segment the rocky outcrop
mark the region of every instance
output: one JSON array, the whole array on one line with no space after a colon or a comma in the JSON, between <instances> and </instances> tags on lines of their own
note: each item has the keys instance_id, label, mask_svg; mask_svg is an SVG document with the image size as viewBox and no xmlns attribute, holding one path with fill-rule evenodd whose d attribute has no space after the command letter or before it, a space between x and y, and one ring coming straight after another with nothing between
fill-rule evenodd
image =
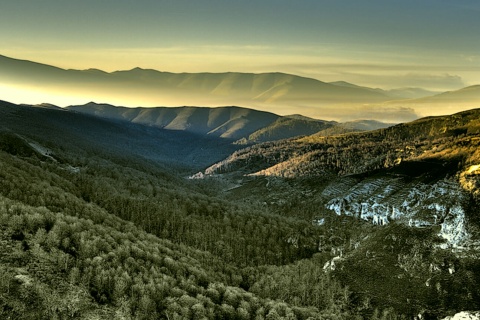
<instances>
[{"instance_id":1,"label":"rocky outcrop","mask_svg":"<svg viewBox=\"0 0 480 320\"><path fill-rule=\"evenodd\" d=\"M480 311L473 312L467 311L463 311L458 313L453 316L449 316L443 319L444 320L480 320Z\"/></svg>"},{"instance_id":2,"label":"rocky outcrop","mask_svg":"<svg viewBox=\"0 0 480 320\"><path fill-rule=\"evenodd\" d=\"M344 191L342 196L335 197L326 204L326 208L333 211L338 215L344 215L353 216L370 222L376 225L385 225L394 221L400 223L408 224L410 227L423 228L437 225L441 227L439 235L446 240L446 245L459 247L469 239L466 224L465 211L463 207L466 196L461 187L456 181L449 179L440 180L432 185L422 183L412 184L401 183L401 180L384 179L376 179L367 181L363 181ZM323 193L330 193L328 189Z\"/></svg>"}]
</instances>

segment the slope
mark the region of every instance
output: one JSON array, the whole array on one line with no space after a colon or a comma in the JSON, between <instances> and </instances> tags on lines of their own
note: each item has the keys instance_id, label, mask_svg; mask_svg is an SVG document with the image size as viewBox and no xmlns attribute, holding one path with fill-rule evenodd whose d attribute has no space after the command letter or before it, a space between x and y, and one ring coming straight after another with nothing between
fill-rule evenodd
<instances>
[{"instance_id":1,"label":"slope","mask_svg":"<svg viewBox=\"0 0 480 320\"><path fill-rule=\"evenodd\" d=\"M271 113L240 107L219 107L215 108L199 107L165 107L143 108L129 108L91 102L84 105L67 107L66 110L98 116L102 118L119 120L172 130L185 131L208 136L236 140L235 144L248 144L285 139L313 134L339 124L333 121L318 120L298 115L280 116ZM363 131L378 127L387 126L378 122L366 120L355 124L345 124L346 127L354 127L356 131Z\"/></svg>"},{"instance_id":2,"label":"slope","mask_svg":"<svg viewBox=\"0 0 480 320\"><path fill-rule=\"evenodd\" d=\"M174 157L161 154L167 148L182 151L168 131L120 121L107 121L77 113L2 103L0 120L3 129L0 138L0 242L3 249L0 253L0 316L6 318L72 318L195 319L199 318L236 319L377 318L412 318L420 313L426 318L437 318L470 308L480 308L478 254L474 241L476 204L460 182L475 189L478 166L468 167L459 179L451 178L458 170L460 147L468 151L478 133L478 111L442 118L433 118L372 132L324 138L314 137L255 145L239 153L257 155L243 162L244 172L234 172L234 166L221 168L232 173L236 187L231 188L221 180L186 180L172 166ZM322 165L313 161L311 167L287 180L274 174L242 177L243 173L291 159L308 151L322 150L327 142L331 144ZM401 163L385 169L372 170L383 156L375 153L375 144L379 145L378 154L385 147L427 143L422 137L432 138L430 150L423 154L430 162L422 161L407 147ZM175 136L194 140L194 135L175 132ZM332 159L344 161L350 166L339 167ZM388 224L372 225L381 218L390 220ZM357 174L342 175L354 171L357 165L364 168ZM137 145L144 140L149 153ZM160 138L150 144L151 136ZM272 148L279 152L273 158ZM451 154L456 145L458 154ZM396 206L404 199L405 206Z\"/></svg>"},{"instance_id":3,"label":"slope","mask_svg":"<svg viewBox=\"0 0 480 320\"><path fill-rule=\"evenodd\" d=\"M318 314L318 309L289 306L247 292L239 287L238 269L215 255L158 237L142 229L139 217L128 222L118 217L134 202L137 216L140 202L152 207L160 198L146 200L143 182L150 182L153 189L160 191L165 182L145 171L132 170L112 163L106 158L80 157L55 149L52 160L38 158L33 154L0 151L0 243L2 247L0 254L0 316L4 318L29 319L65 318L74 319L114 318L155 319L173 318L192 319L197 317L224 318L258 314L264 317L270 313L283 315L290 314L299 320ZM171 232L178 236L186 221L179 226L180 211L172 208L162 216L176 215L174 219L169 218ZM54 159L61 154L77 163L83 161L83 167L71 171L66 163L59 165ZM178 205L195 204L196 200L185 202L181 201L183 196L177 190L176 194L162 195L162 201L175 196ZM127 190L122 184L129 180L141 182ZM149 223L151 229L160 234L154 222L151 216ZM131 193L122 204L119 193ZM143 208L142 215L149 214ZM195 219L190 213L190 221ZM14 138L13 145L19 141Z\"/></svg>"},{"instance_id":4,"label":"slope","mask_svg":"<svg viewBox=\"0 0 480 320\"><path fill-rule=\"evenodd\" d=\"M296 115L280 117L274 122L252 133L247 137L236 142L239 144L248 144L279 140L291 138L299 136L310 135L334 126L337 123L333 121L324 121Z\"/></svg>"},{"instance_id":5,"label":"slope","mask_svg":"<svg viewBox=\"0 0 480 320\"><path fill-rule=\"evenodd\" d=\"M180 179L169 164L170 158L155 154L162 151L149 144L151 154L147 156L134 146L137 142L161 136L163 131L118 122L106 121L71 112L16 105L2 102L0 106L2 133L0 137L0 254L0 316L4 318L36 319L41 318L75 318L80 319L103 318L163 319L167 318L190 319L203 318L238 319L282 317L305 319L329 314L343 304L347 316L348 292L326 274L317 277L329 291L328 295L314 301L305 299L294 303L284 303L280 297L269 298L270 293L249 291L263 272L262 265L282 265L309 258L317 251L317 238L322 234L328 235L339 226L333 225L320 229L301 219L286 218L249 204L231 203L224 201L218 185ZM290 240L294 234L304 232L301 245ZM318 265L322 264L326 257L317 257Z\"/></svg>"},{"instance_id":6,"label":"slope","mask_svg":"<svg viewBox=\"0 0 480 320\"><path fill-rule=\"evenodd\" d=\"M203 135L231 139L239 139L249 134L274 122L279 116L271 113L263 112L245 108L235 107L201 108L203 107L183 107L169 108L165 107L149 108L134 108L116 107L111 105L90 103L82 106L70 106L66 109L82 113L91 114L104 118L122 120L135 123L167 129L174 130L191 132Z\"/></svg>"},{"instance_id":7,"label":"slope","mask_svg":"<svg viewBox=\"0 0 480 320\"><path fill-rule=\"evenodd\" d=\"M196 167L201 168L218 160L237 148L225 140L187 132L175 132L154 127L147 127L139 124L102 119L83 114L54 109L15 105L0 101L0 128L18 133L38 142L60 146L67 149L74 149L80 154L86 155L91 154L93 149L98 148L117 157L121 156L127 148L131 154L162 164L182 170L191 170Z\"/></svg>"},{"instance_id":8,"label":"slope","mask_svg":"<svg viewBox=\"0 0 480 320\"><path fill-rule=\"evenodd\" d=\"M372 303L384 309L383 314L386 318L392 310L405 314L420 312L423 317L435 319L443 315L480 307L476 301L480 295L479 290L469 285L463 277L479 280L480 218L478 214L480 177L479 173L480 113L478 109L441 117L433 117L370 132L324 137L313 136L294 140L259 144L236 152L225 160L207 169L202 177L210 179L235 179L237 187L228 191L228 197L250 201L264 201L265 207L286 216L296 217L301 216L319 226L328 225L333 218L351 217L359 223L371 225L370 234L365 233L345 235L337 231L328 244L323 242L326 238L319 239L319 250L336 256L325 264L323 270L330 273L353 291L353 296L367 305ZM262 292L274 282L295 281L295 276L281 276L266 275L255 291ZM453 294L450 300L443 300L438 288L444 288ZM279 295L294 300L294 294L280 288ZM309 265L299 263L293 268L298 272ZM366 318L374 318L382 312L362 314ZM352 231L358 229L344 221L345 229Z\"/></svg>"},{"instance_id":9,"label":"slope","mask_svg":"<svg viewBox=\"0 0 480 320\"><path fill-rule=\"evenodd\" d=\"M478 151L479 135L479 110L472 110L449 116L429 118L374 131L326 137L312 136L300 139L260 144L236 152L226 159L206 169L201 177L223 173L243 173L253 177L277 177L293 179L304 178L313 179L317 177L325 181L318 185L321 205L340 214L347 214L377 223L382 216L382 223L387 223L390 216L415 225L440 225L442 235L452 246L464 245L469 237L465 230L466 219L470 222L470 232L479 226L479 216L470 208L478 203L478 177L475 167L480 160ZM427 188L432 188L442 194L443 199L437 195L426 194ZM454 183L447 179L452 176L456 177ZM476 199L467 200L469 196L461 194L468 194ZM439 199L429 203L430 198Z\"/></svg>"},{"instance_id":10,"label":"slope","mask_svg":"<svg viewBox=\"0 0 480 320\"><path fill-rule=\"evenodd\" d=\"M478 160L476 152L468 153L469 148L475 144L479 128L479 110L475 109L448 116L423 118L419 120L378 130L335 136L324 137L315 135L295 140L272 143L266 143L240 150L236 152L222 162L208 169L207 172L223 172L227 166L232 169L242 167L247 159L249 164L245 169L249 175L263 169L262 174L267 174L289 176L305 176L316 174L315 169L326 169L341 174L360 173L394 165L394 161L421 159L438 154L447 158L464 157L468 164ZM453 141L458 142L459 150L450 150L445 147L455 149ZM265 161L250 161L254 158L263 159ZM288 168L288 172L280 168ZM278 165L273 169L272 164Z\"/></svg>"},{"instance_id":11,"label":"slope","mask_svg":"<svg viewBox=\"0 0 480 320\"><path fill-rule=\"evenodd\" d=\"M348 82L342 81L338 81L329 83L337 86L339 86L368 89L372 91L381 93L393 99L413 99L427 97L439 94L439 92L430 91L420 88L415 88L409 87L384 90L377 88L370 88L356 85Z\"/></svg>"}]
</instances>

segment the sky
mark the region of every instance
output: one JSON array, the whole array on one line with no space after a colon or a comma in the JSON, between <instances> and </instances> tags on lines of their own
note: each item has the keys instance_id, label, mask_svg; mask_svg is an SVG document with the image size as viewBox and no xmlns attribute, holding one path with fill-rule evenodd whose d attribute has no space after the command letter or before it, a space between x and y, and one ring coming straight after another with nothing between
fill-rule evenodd
<instances>
[{"instance_id":1,"label":"sky","mask_svg":"<svg viewBox=\"0 0 480 320\"><path fill-rule=\"evenodd\" d=\"M107 71L124 70L140 67L173 72L285 72L314 78L324 81L346 81L361 85L386 89L402 87L420 87L437 91L453 90L480 83L480 1L476 0L279 0L199 0L195 1L175 0L3 0L0 9L0 54L20 59L25 59L69 69L82 69L95 68Z\"/></svg>"}]
</instances>

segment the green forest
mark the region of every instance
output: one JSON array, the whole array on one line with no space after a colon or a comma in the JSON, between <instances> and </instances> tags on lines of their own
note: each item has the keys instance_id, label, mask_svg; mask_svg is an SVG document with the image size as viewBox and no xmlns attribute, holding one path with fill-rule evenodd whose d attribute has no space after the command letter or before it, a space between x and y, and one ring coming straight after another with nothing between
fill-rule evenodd
<instances>
[{"instance_id":1,"label":"green forest","mask_svg":"<svg viewBox=\"0 0 480 320\"><path fill-rule=\"evenodd\" d=\"M0 130L0 319L349 319L411 319L419 314L428 319L436 319L464 310L480 310L480 261L477 249L467 248L460 253L439 247L438 226L417 229L395 223L379 226L348 216L337 216L313 199L287 190L323 188L325 183L312 176L278 182L285 192L282 203L270 203L263 187L269 181L264 177L250 178L248 186L229 193L229 182L216 179L191 180L185 178L209 161L205 158L194 166L183 163L171 167L172 155L154 157L104 142L92 143L80 132L62 136L55 128L46 128L32 134L28 123L12 125L3 121ZM47 153L39 152L32 142L49 148ZM54 112L56 116L64 111L41 110L44 116ZM465 207L475 208L476 200L472 197ZM323 217L323 223L311 223L317 217ZM218 152L219 161L226 153L225 149ZM375 161L371 170L379 170Z\"/></svg>"}]
</instances>

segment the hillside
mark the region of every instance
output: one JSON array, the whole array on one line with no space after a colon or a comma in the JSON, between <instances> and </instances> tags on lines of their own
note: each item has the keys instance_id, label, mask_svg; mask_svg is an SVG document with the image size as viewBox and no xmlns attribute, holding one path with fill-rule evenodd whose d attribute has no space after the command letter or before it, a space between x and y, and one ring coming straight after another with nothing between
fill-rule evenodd
<instances>
[{"instance_id":1,"label":"hillside","mask_svg":"<svg viewBox=\"0 0 480 320\"><path fill-rule=\"evenodd\" d=\"M479 127L479 109L461 112L450 116L423 118L412 122L372 131L325 137L315 135L299 139L261 144L237 151L228 158L206 170L206 172L221 172L243 167L246 173L253 174L260 170L266 174L295 177L299 176L317 174L316 169L326 169L341 174L360 173L385 167L393 166L395 161L421 159L438 155L444 157L465 156L466 163L473 163L477 158L476 152L469 154L469 148L475 145ZM458 142L460 146L454 151L455 146L454 142ZM246 162L250 164L245 167L242 163ZM289 168L284 172L280 167ZM254 157L260 161L251 161ZM446 151L452 149L452 154ZM438 145L438 149L431 147Z\"/></svg>"},{"instance_id":2,"label":"hillside","mask_svg":"<svg viewBox=\"0 0 480 320\"><path fill-rule=\"evenodd\" d=\"M385 128L395 125L394 123L386 123L378 121L372 120L357 120L353 121L349 121L342 123L337 123L330 127L317 132L313 135L318 136L329 136L342 134L354 132L369 131Z\"/></svg>"},{"instance_id":3,"label":"hillside","mask_svg":"<svg viewBox=\"0 0 480 320\"><path fill-rule=\"evenodd\" d=\"M474 168L480 160L478 145L480 138L479 109L448 116L422 119L412 122L374 131L323 137L318 135L292 140L261 144L237 151L228 158L206 169L204 173L193 177L213 176L228 173L236 175L242 173L251 177L264 177L296 179L302 178L323 180L322 184L316 186L319 204L339 214L345 214L378 223L375 219L382 217L387 221L393 219L414 224L439 225L450 245L464 246L469 238L466 229L466 219L470 222L470 230L475 235L480 219L469 207L479 200L478 177ZM465 225L457 229L452 225L460 222ZM469 194L476 200L471 200L463 193ZM435 191L427 192L430 187Z\"/></svg>"},{"instance_id":4,"label":"hillside","mask_svg":"<svg viewBox=\"0 0 480 320\"><path fill-rule=\"evenodd\" d=\"M159 128L117 119L108 120L62 109L17 105L1 102L0 110L0 317L17 319L92 318L137 319L410 319L420 314L427 319L438 319L466 310L480 310L478 171L479 111L475 110L446 117L429 118L374 131L325 137L313 136L257 144L241 150L227 139ZM231 157L207 170L208 179L184 179L188 175L233 153ZM313 121L300 116L293 116L297 121Z\"/></svg>"},{"instance_id":5,"label":"hillside","mask_svg":"<svg viewBox=\"0 0 480 320\"><path fill-rule=\"evenodd\" d=\"M207 244L205 230L206 225L199 217L210 220L225 209L229 211L221 201L211 200L192 190L187 195L178 183L156 174L137 162L130 162L136 169L110 161L98 150L97 157L80 157L53 148L48 160L38 154L31 147L29 152L20 153L10 148L5 149L3 142L13 139L9 144L28 149L28 145L16 136L2 135L0 157L0 241L2 248L0 255L0 314L1 318L30 319L68 318L73 319L111 318L160 319L169 317L187 319L197 317L217 318L250 317L251 313L265 316L269 314L292 315L301 319L318 314L318 309L297 307L255 295L241 288L242 274L222 250L232 250L228 243L215 254L185 246L186 242ZM195 207L206 202L212 207L195 214ZM214 238L216 244L227 240L225 233ZM74 162L58 163L60 155ZM238 231L231 231L230 236L239 236ZM271 218L263 216L264 222ZM192 222L202 223L196 227Z\"/></svg>"},{"instance_id":6,"label":"hillside","mask_svg":"<svg viewBox=\"0 0 480 320\"><path fill-rule=\"evenodd\" d=\"M296 115L286 116L279 118L272 123L252 133L245 138L238 141L235 143L242 144L248 144L279 140L302 136L311 135L320 131L325 130L333 126L338 123L331 121L324 121Z\"/></svg>"},{"instance_id":7,"label":"hillside","mask_svg":"<svg viewBox=\"0 0 480 320\"><path fill-rule=\"evenodd\" d=\"M235 179L238 186L227 193L230 198L263 201L268 208L287 216L301 215L315 224L324 225L331 219L329 212L338 217L348 217L374 226L376 230L372 235L349 243L350 247L342 246L330 249L337 255L324 267L355 291L360 291L380 305L406 310L415 305L421 305L432 286L461 291L466 282L455 282L450 275L465 276L464 263L478 264L480 245L480 218L478 211L480 200L478 166L480 159L478 152L480 137L479 109L442 117L431 117L374 131L323 137L316 135L299 139L259 144L237 151L228 158L208 168L202 173L191 178L224 179ZM419 240L409 252L403 252L398 243L412 238ZM457 259L445 261L437 260L433 256L456 251ZM461 308L474 310L479 307L468 298ZM407 304L397 298L406 290L412 292ZM435 308L450 309L445 303L440 307L426 306L428 317L439 318L430 314ZM471 288L467 290L473 296L478 296L478 290ZM478 278L478 272L471 270L474 278ZM407 281L415 289L406 289Z\"/></svg>"},{"instance_id":8,"label":"hillside","mask_svg":"<svg viewBox=\"0 0 480 320\"><path fill-rule=\"evenodd\" d=\"M214 137L232 140L237 144L252 144L267 141L273 141L301 136L310 135L335 125L334 121L319 120L301 116L280 116L271 113L240 107L219 107L215 108L199 107L171 107L137 108L118 107L106 104L97 104L92 102L85 105L67 107L66 110L97 116L103 118L130 122L169 130L184 131ZM368 130L368 126L364 126L358 130Z\"/></svg>"},{"instance_id":9,"label":"hillside","mask_svg":"<svg viewBox=\"0 0 480 320\"><path fill-rule=\"evenodd\" d=\"M183 131L179 132L152 127L148 127L137 124L114 121L77 113L69 112L63 109L57 109L16 105L5 102L0 102L0 128L23 135L33 141L70 149L75 149L81 155L87 156L92 154L94 148L100 148L114 155L123 154L126 147L132 155L181 170L190 170L195 167L200 168L219 160L238 148L231 145L230 141Z\"/></svg>"},{"instance_id":10,"label":"hillside","mask_svg":"<svg viewBox=\"0 0 480 320\"><path fill-rule=\"evenodd\" d=\"M111 105L90 103L82 106L70 106L66 109L73 111L98 116L103 118L121 120L165 129L190 132L209 136L236 140L248 135L270 124L280 117L271 113L236 107L202 108L200 107L183 107L171 108L167 107L147 108L134 108L116 107Z\"/></svg>"},{"instance_id":11,"label":"hillside","mask_svg":"<svg viewBox=\"0 0 480 320\"><path fill-rule=\"evenodd\" d=\"M288 304L264 292L258 294L249 290L261 275L258 266L288 264L311 256L315 251L315 237L329 230L320 230L300 219L289 219L261 210L253 205L230 203L218 197L221 185L190 182L181 177L183 171L171 166L178 160L163 154L167 145L171 150L191 149L181 137L192 140L196 136L175 134L176 140L165 141L171 131L154 129L126 123L107 121L71 112L16 105L2 102L0 108L0 241L2 245L0 256L0 317L5 318L37 319L42 318L70 318L85 319L110 317L115 318L156 319L172 318L187 319L201 317L226 319L277 316L305 319L328 312L326 297L316 306L304 301ZM296 247L287 241L294 230L311 230L303 247ZM333 287L336 295L345 290L325 275L323 286ZM198 165L185 161L179 167L193 169ZM137 142L150 140L157 137L154 143L136 147ZM205 148L206 156L212 156L213 150ZM222 149L218 139L214 148ZM203 140L194 140L189 143L196 144Z\"/></svg>"},{"instance_id":12,"label":"hillside","mask_svg":"<svg viewBox=\"0 0 480 320\"><path fill-rule=\"evenodd\" d=\"M438 92L431 91L420 88L408 88L410 87L403 88L399 88L387 90L383 90L378 88L370 88L353 84L348 82L342 81L330 82L330 84L338 86L357 88L361 88L369 90L373 92L381 93L393 99L414 99L432 96L440 93Z\"/></svg>"}]
</instances>

